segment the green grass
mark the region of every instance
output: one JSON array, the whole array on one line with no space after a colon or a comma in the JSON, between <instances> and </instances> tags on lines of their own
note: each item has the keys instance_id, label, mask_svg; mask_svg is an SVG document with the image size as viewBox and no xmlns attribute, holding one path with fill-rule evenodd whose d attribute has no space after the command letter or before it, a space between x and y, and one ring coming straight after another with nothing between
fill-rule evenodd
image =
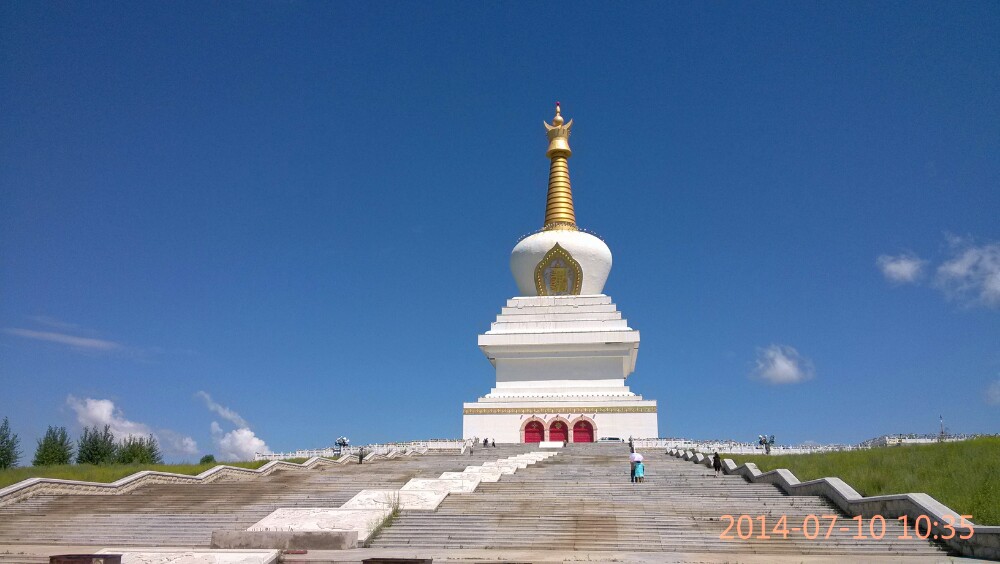
<instances>
[{"instance_id":1,"label":"green grass","mask_svg":"<svg viewBox=\"0 0 1000 564\"><path fill-rule=\"evenodd\" d=\"M373 542L381 533L386 528L392 525L401 513L400 499L398 493L393 493L386 496L385 501L385 511L382 516L375 519L369 522L370 533L363 545L365 548L369 548Z\"/></svg>"},{"instance_id":2,"label":"green grass","mask_svg":"<svg viewBox=\"0 0 1000 564\"><path fill-rule=\"evenodd\" d=\"M766 456L762 455L749 456L737 455L731 456L737 465L753 461L762 472L787 467L799 480L804 481L826 477L839 477L864 496L922 492L930 495L940 502L961 514L972 515L972 521L980 525L1000 525L1000 456L1000 437L984 437L960 442L878 448L867 450L795 455Z\"/></svg>"},{"instance_id":3,"label":"green grass","mask_svg":"<svg viewBox=\"0 0 1000 564\"><path fill-rule=\"evenodd\" d=\"M196 475L217 465L227 465L253 469L263 466L269 461L249 461L247 462L222 462L209 464L141 465L64 465L37 467L22 467L0 470L0 488L6 487L26 479L40 477L96 482L109 483L143 470L152 470L190 475Z\"/></svg>"}]
</instances>

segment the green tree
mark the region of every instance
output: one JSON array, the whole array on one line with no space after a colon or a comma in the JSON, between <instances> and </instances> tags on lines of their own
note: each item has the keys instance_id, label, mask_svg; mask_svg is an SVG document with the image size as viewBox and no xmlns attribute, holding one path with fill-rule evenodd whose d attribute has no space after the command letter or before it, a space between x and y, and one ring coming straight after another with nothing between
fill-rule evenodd
<instances>
[{"instance_id":1,"label":"green tree","mask_svg":"<svg viewBox=\"0 0 1000 564\"><path fill-rule=\"evenodd\" d=\"M121 464L163 464L162 456L156 440L151 434L147 438L128 436L119 443L117 449L117 462Z\"/></svg>"},{"instance_id":2,"label":"green tree","mask_svg":"<svg viewBox=\"0 0 1000 564\"><path fill-rule=\"evenodd\" d=\"M92 428L85 427L78 442L76 460L77 464L91 464L98 465L115 463L117 454L117 446L109 425L105 425L103 429L99 429L96 425Z\"/></svg>"},{"instance_id":3,"label":"green tree","mask_svg":"<svg viewBox=\"0 0 1000 564\"><path fill-rule=\"evenodd\" d=\"M49 426L44 437L38 441L38 446L32 464L36 466L59 465L70 464L73 453L73 443L69 438L65 427L57 427Z\"/></svg>"},{"instance_id":4,"label":"green tree","mask_svg":"<svg viewBox=\"0 0 1000 564\"><path fill-rule=\"evenodd\" d=\"M12 433L10 429L8 418L5 416L1 425L0 423L0 469L10 468L16 466L20 458L19 439L17 435Z\"/></svg>"},{"instance_id":5,"label":"green tree","mask_svg":"<svg viewBox=\"0 0 1000 564\"><path fill-rule=\"evenodd\" d=\"M214 455L210 454L204 456L200 459L199 464L215 464L216 462Z\"/></svg>"}]
</instances>

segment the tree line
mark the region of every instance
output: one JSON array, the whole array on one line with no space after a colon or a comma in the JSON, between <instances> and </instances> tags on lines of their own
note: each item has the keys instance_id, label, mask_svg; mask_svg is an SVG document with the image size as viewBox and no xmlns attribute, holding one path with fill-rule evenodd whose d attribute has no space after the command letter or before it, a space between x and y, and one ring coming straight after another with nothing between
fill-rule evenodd
<instances>
[{"instance_id":1,"label":"tree line","mask_svg":"<svg viewBox=\"0 0 1000 564\"><path fill-rule=\"evenodd\" d=\"M39 439L32 463L33 466L60 465L73 463L75 450L75 463L80 464L106 465L111 464L163 464L163 458L156 438L152 435L145 437L127 436L117 441L108 424L101 428L96 425L92 427L85 427L76 444L70 439L65 427L49 426L43 438ZM19 437L11 431L7 417L0 426L0 470L16 466L21 456Z\"/></svg>"}]
</instances>

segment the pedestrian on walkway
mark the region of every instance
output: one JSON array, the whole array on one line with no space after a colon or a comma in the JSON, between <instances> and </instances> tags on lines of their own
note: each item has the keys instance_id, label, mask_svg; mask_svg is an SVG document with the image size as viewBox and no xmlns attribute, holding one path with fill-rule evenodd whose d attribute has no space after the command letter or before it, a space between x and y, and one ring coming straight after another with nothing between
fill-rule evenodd
<instances>
[{"instance_id":1,"label":"pedestrian on walkway","mask_svg":"<svg viewBox=\"0 0 1000 564\"><path fill-rule=\"evenodd\" d=\"M631 470L630 469L631 480L632 484L636 482L636 464L643 461L643 456L638 453L632 452L629 457Z\"/></svg>"},{"instance_id":2,"label":"pedestrian on walkway","mask_svg":"<svg viewBox=\"0 0 1000 564\"><path fill-rule=\"evenodd\" d=\"M642 461L638 461L635 465L635 481L638 483L644 483L644 464Z\"/></svg>"},{"instance_id":3,"label":"pedestrian on walkway","mask_svg":"<svg viewBox=\"0 0 1000 564\"><path fill-rule=\"evenodd\" d=\"M715 471L715 477L719 477L722 469L722 465L721 458L718 452L715 452L713 456L714 457L713 462L713 468Z\"/></svg>"}]
</instances>

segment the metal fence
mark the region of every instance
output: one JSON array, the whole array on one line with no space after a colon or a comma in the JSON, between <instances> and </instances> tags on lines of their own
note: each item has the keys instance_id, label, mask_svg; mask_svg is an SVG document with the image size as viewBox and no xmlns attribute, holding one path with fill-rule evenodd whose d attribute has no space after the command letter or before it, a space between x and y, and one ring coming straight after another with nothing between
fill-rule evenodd
<instances>
[{"instance_id":1,"label":"metal fence","mask_svg":"<svg viewBox=\"0 0 1000 564\"><path fill-rule=\"evenodd\" d=\"M633 439L634 446L638 449L671 449L688 450L705 453L718 452L722 454L742 454L746 455L761 454L765 452L764 447L756 443L727 441L695 441L684 439L657 438L659 439ZM864 448L858 445L805 445L799 446L771 445L771 454L804 454L822 452L856 450Z\"/></svg>"},{"instance_id":2,"label":"metal fence","mask_svg":"<svg viewBox=\"0 0 1000 564\"><path fill-rule=\"evenodd\" d=\"M307 449L288 452L274 453L256 453L253 460L280 460L319 457L335 458L341 456L356 456L362 449L365 454L372 454L387 455L392 452L399 452L404 454L408 452L423 451L460 450L465 446L465 441L458 439L435 439L433 440L390 443L381 443L356 446L352 445L342 447L338 446L319 449Z\"/></svg>"}]
</instances>

